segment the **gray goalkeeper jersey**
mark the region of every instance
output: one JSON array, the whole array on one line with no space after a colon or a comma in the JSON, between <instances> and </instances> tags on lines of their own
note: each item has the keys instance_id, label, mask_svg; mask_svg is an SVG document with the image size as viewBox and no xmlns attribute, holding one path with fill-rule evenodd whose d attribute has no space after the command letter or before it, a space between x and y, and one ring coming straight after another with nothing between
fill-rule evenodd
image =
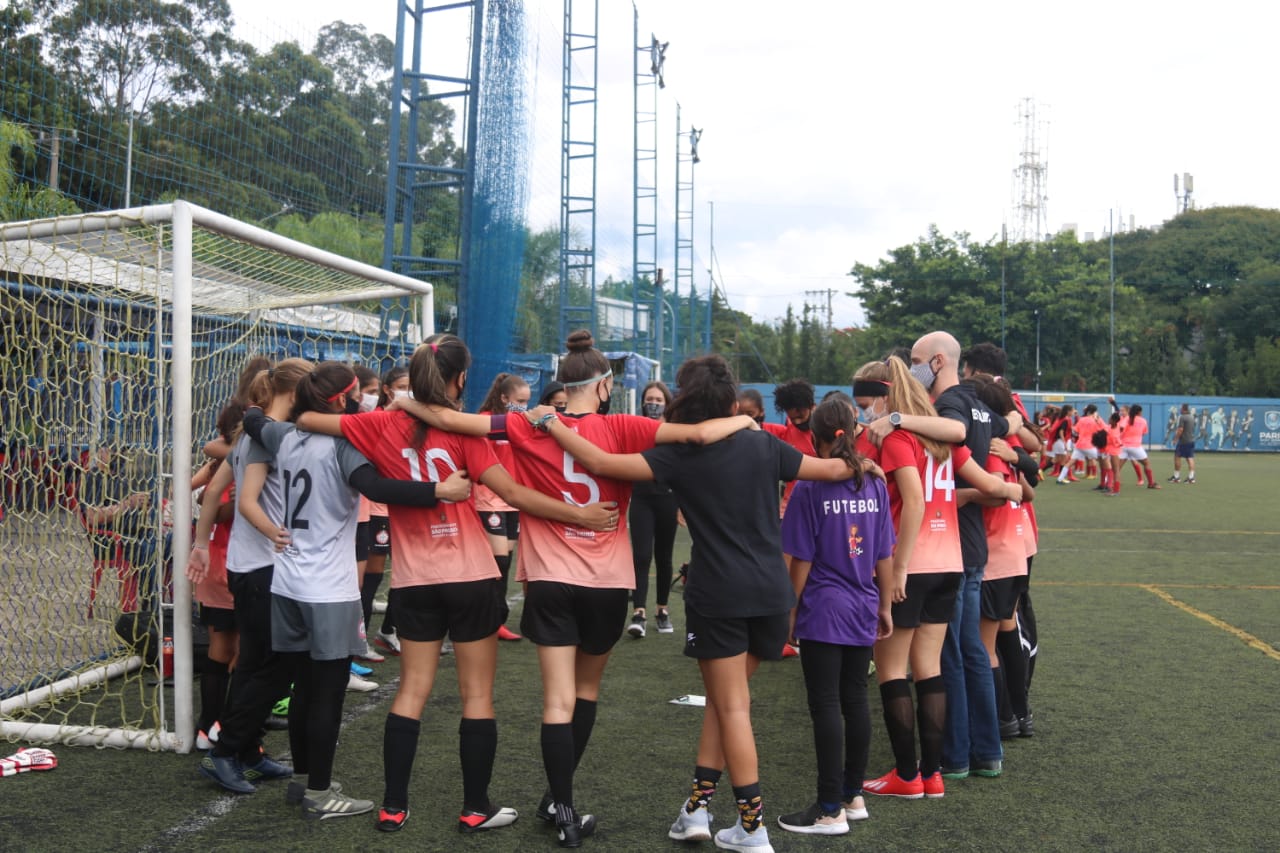
<instances>
[{"instance_id":1,"label":"gray goalkeeper jersey","mask_svg":"<svg viewBox=\"0 0 1280 853\"><path fill-rule=\"evenodd\" d=\"M358 520L359 494L348 482L353 471L370 463L347 440L296 429L292 423L270 423L262 431L264 447L275 456L275 469L271 475L278 483L284 498L283 524L292 540L284 550L276 554L272 593L302 602L321 603L360 601L356 569L355 533Z\"/></svg>"},{"instance_id":2,"label":"gray goalkeeper jersey","mask_svg":"<svg viewBox=\"0 0 1280 853\"><path fill-rule=\"evenodd\" d=\"M246 519L240 513L237 498L234 519L228 541L227 568L228 572L243 573L274 565L275 556L274 543L264 536ZM246 435L241 435L232 449L228 458L238 494L243 485L246 469L252 463L272 463L272 455ZM279 482L269 474L259 497L259 504L270 519L278 524L283 516L283 500Z\"/></svg>"}]
</instances>

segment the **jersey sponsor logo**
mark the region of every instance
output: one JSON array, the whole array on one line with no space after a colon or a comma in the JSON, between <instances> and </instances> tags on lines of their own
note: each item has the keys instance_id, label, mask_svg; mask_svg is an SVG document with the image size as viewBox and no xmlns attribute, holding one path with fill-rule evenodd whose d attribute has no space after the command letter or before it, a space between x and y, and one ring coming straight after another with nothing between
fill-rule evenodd
<instances>
[{"instance_id":1,"label":"jersey sponsor logo","mask_svg":"<svg viewBox=\"0 0 1280 853\"><path fill-rule=\"evenodd\" d=\"M432 523L430 526L430 535L433 537L453 537L458 535L459 528L457 522L443 522L441 523Z\"/></svg>"},{"instance_id":2,"label":"jersey sponsor logo","mask_svg":"<svg viewBox=\"0 0 1280 853\"><path fill-rule=\"evenodd\" d=\"M863 537L859 535L859 527L855 524L850 526L850 530L848 539L849 547L849 555L852 557L860 556L865 552L861 545Z\"/></svg>"},{"instance_id":3,"label":"jersey sponsor logo","mask_svg":"<svg viewBox=\"0 0 1280 853\"><path fill-rule=\"evenodd\" d=\"M981 423L990 423L990 418L989 414L986 410L977 408L971 408L971 414L973 421Z\"/></svg>"}]
</instances>

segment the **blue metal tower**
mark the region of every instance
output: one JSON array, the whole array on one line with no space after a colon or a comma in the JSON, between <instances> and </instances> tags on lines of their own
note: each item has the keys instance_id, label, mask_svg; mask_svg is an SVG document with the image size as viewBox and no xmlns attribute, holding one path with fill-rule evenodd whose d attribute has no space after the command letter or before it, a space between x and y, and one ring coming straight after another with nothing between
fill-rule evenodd
<instances>
[{"instance_id":1,"label":"blue metal tower","mask_svg":"<svg viewBox=\"0 0 1280 853\"><path fill-rule=\"evenodd\" d=\"M597 326L595 257L596 229L598 39L599 13L598 0L564 0L561 166L560 337L564 341L572 329L586 327L596 336ZM590 290L589 306L573 305L572 286L576 283Z\"/></svg>"},{"instance_id":2,"label":"blue metal tower","mask_svg":"<svg viewBox=\"0 0 1280 853\"><path fill-rule=\"evenodd\" d=\"M702 131L691 126L686 134L682 129L680 104L676 104L676 153L675 186L676 192L674 244L675 252L673 296L675 318L672 339L673 368L698 350L697 301L693 264L694 246L694 167L699 161L697 146ZM681 323L680 289L682 281L687 285L689 298L687 332L682 339L679 328Z\"/></svg>"},{"instance_id":3,"label":"blue metal tower","mask_svg":"<svg viewBox=\"0 0 1280 853\"><path fill-rule=\"evenodd\" d=\"M390 127L388 175L383 256L383 268L433 282L452 281L456 283L458 304L464 304L467 287L467 260L470 247L470 226L475 178L475 151L478 90L485 0L465 0L427 7L423 0L404 0L398 4ZM419 135L424 107L430 102L461 98L465 132L463 165L424 163ZM465 68L440 69L433 74L423 70L422 46L430 15L444 27L443 15L470 14L471 48ZM441 242L457 248L454 257L423 254L414 238L415 226L424 220L432 205L459 204L457 240ZM465 338L468 312L458 311L457 332ZM387 303L384 307L384 330L387 316L397 308ZM450 328L447 320L439 328ZM429 87L439 83L438 92Z\"/></svg>"},{"instance_id":4,"label":"blue metal tower","mask_svg":"<svg viewBox=\"0 0 1280 853\"><path fill-rule=\"evenodd\" d=\"M634 128L633 210L632 329L633 349L662 362L661 348L663 313L661 286L658 277L658 90L665 87L663 63L667 43L661 43L652 33L646 42L641 41L638 11L633 3L635 52L633 58ZM640 288L645 285L655 288L652 309L642 312Z\"/></svg>"}]
</instances>

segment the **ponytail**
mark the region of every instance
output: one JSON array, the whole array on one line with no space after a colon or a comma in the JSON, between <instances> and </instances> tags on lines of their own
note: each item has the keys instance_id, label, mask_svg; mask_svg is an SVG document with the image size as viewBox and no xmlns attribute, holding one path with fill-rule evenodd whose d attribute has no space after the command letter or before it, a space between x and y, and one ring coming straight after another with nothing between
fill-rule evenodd
<instances>
[{"instance_id":1,"label":"ponytail","mask_svg":"<svg viewBox=\"0 0 1280 853\"><path fill-rule=\"evenodd\" d=\"M841 458L853 472L852 478L855 489L861 489L864 482L862 462L864 458L857 451L854 443L856 432L856 425L852 410L848 404L835 397L821 402L813 412L810 420L813 437L819 442L830 447L829 458Z\"/></svg>"}]
</instances>

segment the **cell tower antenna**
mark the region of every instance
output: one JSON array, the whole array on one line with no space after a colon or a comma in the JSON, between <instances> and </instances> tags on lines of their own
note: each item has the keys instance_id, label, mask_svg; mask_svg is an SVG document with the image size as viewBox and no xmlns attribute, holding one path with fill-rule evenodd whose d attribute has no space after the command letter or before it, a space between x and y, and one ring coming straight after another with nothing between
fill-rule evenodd
<instances>
[{"instance_id":1,"label":"cell tower antenna","mask_svg":"<svg viewBox=\"0 0 1280 853\"><path fill-rule=\"evenodd\" d=\"M1045 239L1048 226L1047 206L1048 198L1048 162L1042 146L1047 135L1047 125L1037 119L1037 106L1033 98L1025 98L1018 104L1018 122L1020 129L1019 165L1013 170L1015 200L1015 239L1021 242L1039 242Z\"/></svg>"}]
</instances>

